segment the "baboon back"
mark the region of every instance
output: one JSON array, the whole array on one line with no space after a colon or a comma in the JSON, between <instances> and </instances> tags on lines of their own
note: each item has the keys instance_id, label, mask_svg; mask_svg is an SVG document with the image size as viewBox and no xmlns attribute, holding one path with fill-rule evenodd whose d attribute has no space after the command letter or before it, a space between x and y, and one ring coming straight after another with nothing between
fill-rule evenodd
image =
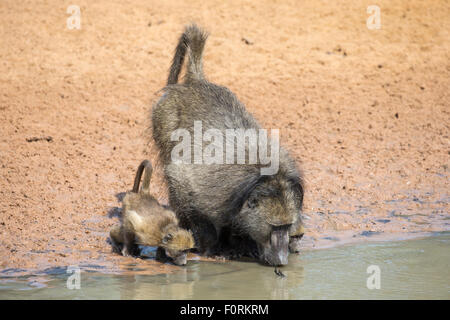
<instances>
[{"instance_id":1,"label":"baboon back","mask_svg":"<svg viewBox=\"0 0 450 320\"><path fill-rule=\"evenodd\" d=\"M193 80L188 84L181 84L168 86L164 90L164 95L153 108L152 113L153 137L161 152L161 156L165 163L170 162L170 153L173 148L178 142L170 139L172 132L177 129L185 129L189 131L193 140L194 134L194 121L201 121L203 132L211 128L221 130L224 135L226 129L232 129L241 128L245 129L254 128L261 128L256 120L247 112L242 104L233 93L226 88L210 83L205 80Z\"/></svg>"}]
</instances>

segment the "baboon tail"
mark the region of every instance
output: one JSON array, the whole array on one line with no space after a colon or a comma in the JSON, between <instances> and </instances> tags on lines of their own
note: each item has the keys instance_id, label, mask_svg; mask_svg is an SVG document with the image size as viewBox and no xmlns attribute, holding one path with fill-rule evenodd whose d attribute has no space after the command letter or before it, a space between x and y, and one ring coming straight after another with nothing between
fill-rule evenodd
<instances>
[{"instance_id":1,"label":"baboon tail","mask_svg":"<svg viewBox=\"0 0 450 320\"><path fill-rule=\"evenodd\" d=\"M205 43L208 35L196 25L193 24L186 27L184 32L180 37L171 66L169 75L167 85L176 84L187 52L189 56L189 60L187 64L186 81L190 79L196 79L198 80L203 79L202 56Z\"/></svg>"},{"instance_id":2,"label":"baboon tail","mask_svg":"<svg viewBox=\"0 0 450 320\"><path fill-rule=\"evenodd\" d=\"M142 161L137 170L136 174L132 191L135 193L139 193L139 187L143 171L145 170L144 177L142 185L142 192L147 193L150 191L150 182L153 169L150 161L149 160L145 160L143 161Z\"/></svg>"}]
</instances>

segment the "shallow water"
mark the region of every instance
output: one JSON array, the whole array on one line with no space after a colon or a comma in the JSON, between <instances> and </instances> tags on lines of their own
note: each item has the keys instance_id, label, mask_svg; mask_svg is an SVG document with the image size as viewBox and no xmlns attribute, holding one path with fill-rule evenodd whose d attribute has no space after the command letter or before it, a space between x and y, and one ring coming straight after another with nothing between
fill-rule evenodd
<instances>
[{"instance_id":1,"label":"shallow water","mask_svg":"<svg viewBox=\"0 0 450 320\"><path fill-rule=\"evenodd\" d=\"M65 268L54 269L48 275L16 277L0 276L0 299L450 299L450 233L442 233L436 236L423 239L389 242L366 243L326 249L305 251L299 255L290 255L288 266L281 268L285 278L276 275L273 268L260 265L254 262L219 262L189 261L187 266L171 274L149 275L130 275L108 274L92 271L81 271L80 282L80 289L68 290L67 285L68 274ZM378 266L380 271L380 289L367 289L367 278L374 275L367 273L367 268L372 265Z\"/></svg>"}]
</instances>

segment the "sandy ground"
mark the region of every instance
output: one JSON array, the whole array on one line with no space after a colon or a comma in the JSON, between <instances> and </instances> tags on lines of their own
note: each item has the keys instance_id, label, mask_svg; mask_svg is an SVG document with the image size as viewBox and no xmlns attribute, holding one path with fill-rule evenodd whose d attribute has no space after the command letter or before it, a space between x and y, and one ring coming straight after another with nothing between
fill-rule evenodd
<instances>
[{"instance_id":1,"label":"sandy ground","mask_svg":"<svg viewBox=\"0 0 450 320\"><path fill-rule=\"evenodd\" d=\"M210 80L229 87L266 128L280 128L282 141L303 169L307 183L305 199L306 248L370 239L402 238L450 229L449 219L450 31L450 3L446 1L375 1L381 9L381 30L369 30L366 25L367 7L374 1L207 1L94 1L24 1L2 0L0 4L0 266L4 273L27 269L42 269L75 264L113 270L134 264L163 272L176 268L150 260L135 260L112 254L107 238L109 228L116 223L121 194L131 188L136 167L143 158L152 158L146 130L149 126L149 111L165 81L176 41L185 24L195 21L210 32L205 54L205 72ZM66 27L67 7L75 3L81 7L81 30L71 30ZM154 181L154 192L164 201L164 186L160 177Z\"/></svg>"}]
</instances>

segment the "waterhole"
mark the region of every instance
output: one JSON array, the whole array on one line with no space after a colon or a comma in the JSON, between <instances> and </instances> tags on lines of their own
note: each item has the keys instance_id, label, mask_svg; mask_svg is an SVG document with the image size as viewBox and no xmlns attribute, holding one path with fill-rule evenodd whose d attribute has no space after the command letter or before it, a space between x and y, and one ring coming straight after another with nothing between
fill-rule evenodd
<instances>
[{"instance_id":1,"label":"waterhole","mask_svg":"<svg viewBox=\"0 0 450 320\"><path fill-rule=\"evenodd\" d=\"M305 251L298 255L290 255L288 265L279 269L285 277L277 275L272 268L253 262L223 261L225 262L189 261L187 266L169 274L150 275L132 274L107 274L91 265L89 271L81 269L79 281L79 289L68 289L68 280L72 273L68 273L66 268L56 268L38 276L9 277L6 272L0 272L0 299L247 299L450 299L450 233L446 232L422 239L388 242L374 242L342 246L329 249L311 250Z\"/></svg>"}]
</instances>

